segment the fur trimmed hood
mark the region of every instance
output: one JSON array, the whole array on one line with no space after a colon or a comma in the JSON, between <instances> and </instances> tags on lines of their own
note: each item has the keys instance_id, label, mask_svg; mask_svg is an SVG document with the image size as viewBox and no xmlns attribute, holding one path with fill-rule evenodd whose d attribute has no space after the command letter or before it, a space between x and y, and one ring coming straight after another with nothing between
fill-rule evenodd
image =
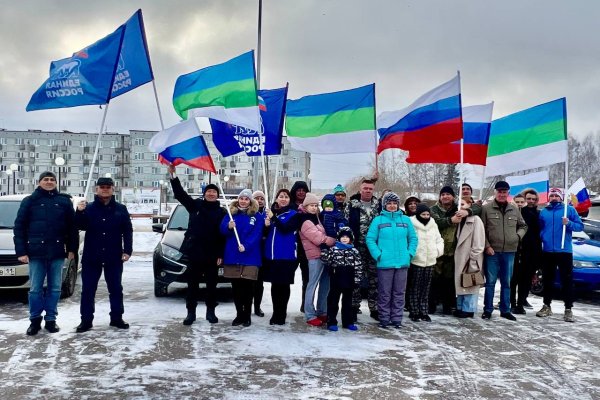
<instances>
[{"instance_id":1,"label":"fur trimmed hood","mask_svg":"<svg viewBox=\"0 0 600 400\"><path fill-rule=\"evenodd\" d=\"M253 215L257 214L259 210L259 206L257 201L253 199L251 199L251 201L247 211L248 215L252 216ZM230 210L232 215L234 215L240 212L238 200L233 200L235 201L232 201L229 207Z\"/></svg>"}]
</instances>

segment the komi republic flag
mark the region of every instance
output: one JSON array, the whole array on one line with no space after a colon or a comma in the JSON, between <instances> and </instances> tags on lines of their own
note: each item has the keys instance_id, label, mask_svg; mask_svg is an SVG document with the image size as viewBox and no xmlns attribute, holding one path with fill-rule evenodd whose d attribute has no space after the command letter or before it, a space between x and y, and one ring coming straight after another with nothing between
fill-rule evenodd
<instances>
[{"instance_id":1,"label":"komi republic flag","mask_svg":"<svg viewBox=\"0 0 600 400\"><path fill-rule=\"evenodd\" d=\"M374 152L376 148L375 113L375 84L371 84L358 88L337 92L305 96L297 100L288 100L286 108L286 130L288 138L293 148L315 154L336 154L366 152Z\"/></svg>"},{"instance_id":2,"label":"komi republic flag","mask_svg":"<svg viewBox=\"0 0 600 400\"><path fill-rule=\"evenodd\" d=\"M258 91L258 100L263 129L263 142L264 146L263 151L264 155L275 155L281 153L282 141L282 135L287 92L287 86L283 88ZM261 156L259 145L260 141L260 136L257 131L211 119L210 120L213 136L213 141L218 151L225 157L244 151L249 156Z\"/></svg>"},{"instance_id":3,"label":"komi republic flag","mask_svg":"<svg viewBox=\"0 0 600 400\"><path fill-rule=\"evenodd\" d=\"M206 117L257 131L260 129L260 121L255 74L254 52L250 51L223 63L207 67L179 77L176 82L173 95L173 105L178 115L184 119L195 117Z\"/></svg>"}]
</instances>

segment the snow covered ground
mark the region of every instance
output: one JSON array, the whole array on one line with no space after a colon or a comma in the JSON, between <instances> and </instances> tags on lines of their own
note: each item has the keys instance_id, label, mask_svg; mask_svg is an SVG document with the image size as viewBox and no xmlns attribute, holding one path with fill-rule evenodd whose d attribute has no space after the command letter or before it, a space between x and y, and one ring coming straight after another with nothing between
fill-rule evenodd
<instances>
[{"instance_id":1,"label":"snow covered ground","mask_svg":"<svg viewBox=\"0 0 600 400\"><path fill-rule=\"evenodd\" d=\"M359 316L360 330L332 332L307 326L300 311L300 275L293 286L287 325L281 327L268 325L271 310L270 289L266 283L263 308L267 314L264 318L253 316L252 327L244 328L229 325L235 314L229 287L219 289L218 324L212 325L201 318L189 328L180 324L185 315L185 286L173 286L169 298L154 298L151 253L159 235L151 232L135 232L135 256L126 264L124 276L125 318L132 326L128 332L108 327L108 295L102 280L100 285L93 330L83 334L74 333L79 320L79 286L74 296L60 302L58 322L62 330L55 335L43 331L33 338L23 334L28 327L27 306L8 294L0 293L0 391L2 399L25 398L187 398L264 399L294 398L307 399L374 399L555 398L600 399L600 310L597 297L575 305L576 324L562 322L562 301L553 302L555 316L545 319L537 318L531 311L515 323L499 318L497 311L490 322L478 318L463 320L435 315L431 323L405 321L402 330L381 330L368 316L366 301ZM541 299L533 296L531 302L537 310L541 305ZM200 304L198 312L202 315L205 307Z\"/></svg>"}]
</instances>

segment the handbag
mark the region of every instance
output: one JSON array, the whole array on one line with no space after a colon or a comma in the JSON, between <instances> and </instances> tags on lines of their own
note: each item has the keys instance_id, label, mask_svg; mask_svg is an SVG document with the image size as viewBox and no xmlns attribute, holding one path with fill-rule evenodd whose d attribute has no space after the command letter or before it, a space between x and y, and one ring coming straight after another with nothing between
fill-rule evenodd
<instances>
[{"instance_id":1,"label":"handbag","mask_svg":"<svg viewBox=\"0 0 600 400\"><path fill-rule=\"evenodd\" d=\"M466 288L477 286L483 286L485 283L485 279L477 261L478 270L469 272L470 267L470 263L468 260L461 274L461 287Z\"/></svg>"}]
</instances>

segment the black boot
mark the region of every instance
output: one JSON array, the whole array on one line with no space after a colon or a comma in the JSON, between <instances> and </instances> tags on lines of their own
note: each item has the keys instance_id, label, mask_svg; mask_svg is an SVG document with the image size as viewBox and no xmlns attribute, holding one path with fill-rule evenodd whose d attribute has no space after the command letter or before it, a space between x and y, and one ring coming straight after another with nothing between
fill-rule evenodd
<instances>
[{"instance_id":1,"label":"black boot","mask_svg":"<svg viewBox=\"0 0 600 400\"><path fill-rule=\"evenodd\" d=\"M265 314L264 313L260 307L259 305L255 305L254 310L255 315L257 315L259 317L264 317Z\"/></svg>"},{"instance_id":2,"label":"black boot","mask_svg":"<svg viewBox=\"0 0 600 400\"><path fill-rule=\"evenodd\" d=\"M196 316L195 312L189 311L186 317L183 322L183 326L184 325L188 326L194 324L192 323L196 320Z\"/></svg>"},{"instance_id":3,"label":"black boot","mask_svg":"<svg viewBox=\"0 0 600 400\"><path fill-rule=\"evenodd\" d=\"M44 326L46 330L50 333L54 333L59 332L60 328L59 327L56 323L56 321L46 321Z\"/></svg>"},{"instance_id":4,"label":"black boot","mask_svg":"<svg viewBox=\"0 0 600 400\"><path fill-rule=\"evenodd\" d=\"M27 335L30 336L36 335L41 329L42 316L37 318L35 318L31 319L31 323L26 332Z\"/></svg>"},{"instance_id":5,"label":"black boot","mask_svg":"<svg viewBox=\"0 0 600 400\"><path fill-rule=\"evenodd\" d=\"M245 318L239 314L234 318L234 320L232 322L232 326L238 326L244 323Z\"/></svg>"},{"instance_id":6,"label":"black boot","mask_svg":"<svg viewBox=\"0 0 600 400\"><path fill-rule=\"evenodd\" d=\"M245 316L244 320L242 324L243 327L247 327L251 326L251 313L249 312L247 312Z\"/></svg>"},{"instance_id":7,"label":"black boot","mask_svg":"<svg viewBox=\"0 0 600 400\"><path fill-rule=\"evenodd\" d=\"M379 321L379 315L378 311L371 311L370 313L370 317L375 320L378 321Z\"/></svg>"},{"instance_id":8,"label":"black boot","mask_svg":"<svg viewBox=\"0 0 600 400\"><path fill-rule=\"evenodd\" d=\"M81 333L89 331L93 326L92 322L90 321L88 321L82 320L80 324L77 326L76 331L77 333Z\"/></svg>"},{"instance_id":9,"label":"black boot","mask_svg":"<svg viewBox=\"0 0 600 400\"><path fill-rule=\"evenodd\" d=\"M121 318L117 319L111 320L109 325L120 329L129 329L129 327L130 325Z\"/></svg>"},{"instance_id":10,"label":"black boot","mask_svg":"<svg viewBox=\"0 0 600 400\"><path fill-rule=\"evenodd\" d=\"M219 321L215 313L215 308L214 306L212 307L207 307L206 315L206 319L209 323L213 324L218 322Z\"/></svg>"}]
</instances>

